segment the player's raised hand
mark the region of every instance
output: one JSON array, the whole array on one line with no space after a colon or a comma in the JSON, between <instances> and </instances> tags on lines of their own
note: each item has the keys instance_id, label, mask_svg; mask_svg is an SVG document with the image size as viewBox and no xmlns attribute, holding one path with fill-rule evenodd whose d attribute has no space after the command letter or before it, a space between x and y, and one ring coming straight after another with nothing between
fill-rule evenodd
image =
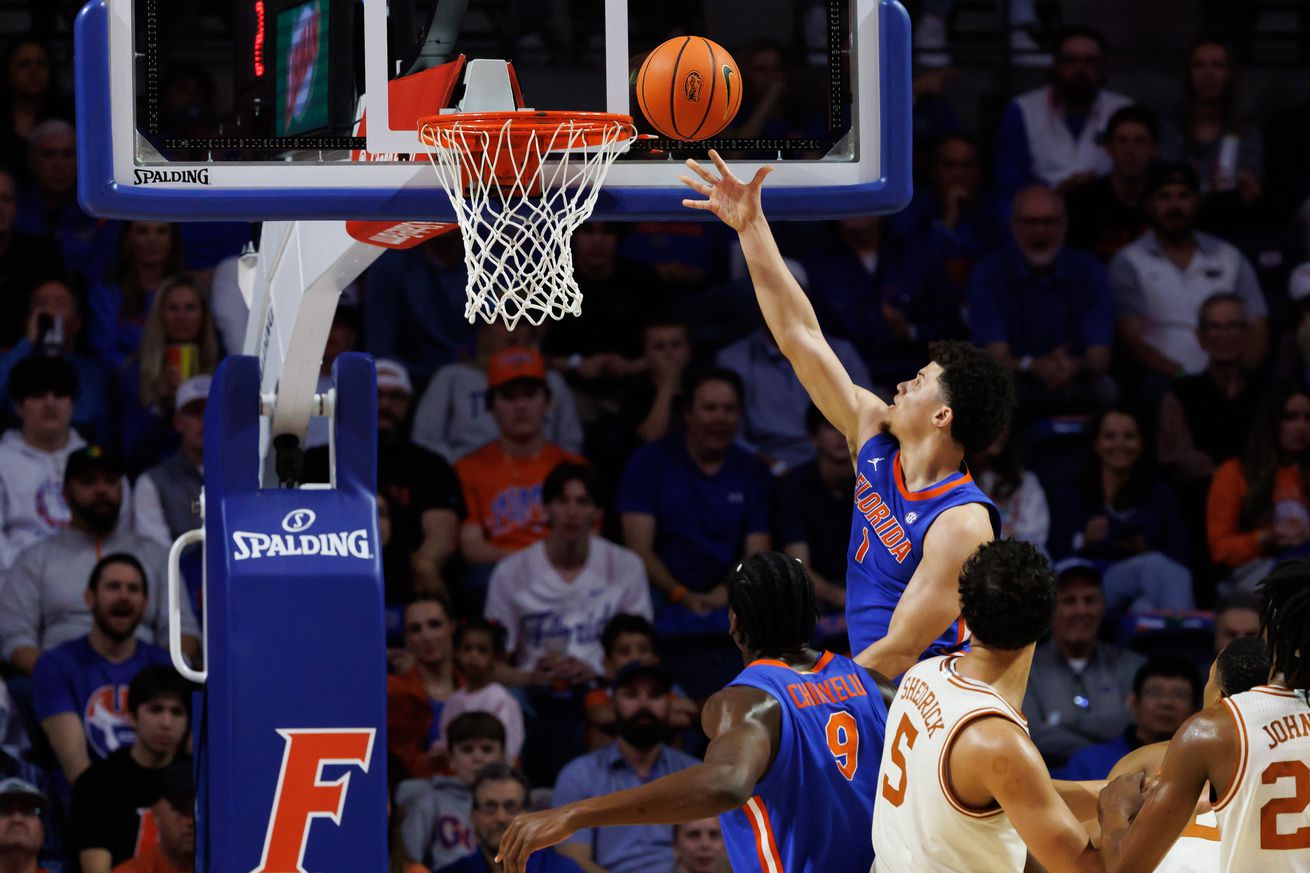
<instances>
[{"instance_id":1,"label":"player's raised hand","mask_svg":"<svg viewBox=\"0 0 1310 873\"><path fill-rule=\"evenodd\" d=\"M702 200L687 198L682 201L685 207L710 211L726 224L739 232L762 214L760 191L765 178L772 170L771 166L761 167L749 183L744 182L732 173L717 151L710 149L709 155L718 173L706 168L693 159L688 159L685 164L698 178L686 175L680 176L680 181L708 199Z\"/></svg>"},{"instance_id":2,"label":"player's raised hand","mask_svg":"<svg viewBox=\"0 0 1310 873\"><path fill-rule=\"evenodd\" d=\"M531 853L559 844L573 834L576 829L568 823L568 806L533 813L520 815L511 822L500 843L496 860L503 863L505 873L524 873Z\"/></svg>"}]
</instances>

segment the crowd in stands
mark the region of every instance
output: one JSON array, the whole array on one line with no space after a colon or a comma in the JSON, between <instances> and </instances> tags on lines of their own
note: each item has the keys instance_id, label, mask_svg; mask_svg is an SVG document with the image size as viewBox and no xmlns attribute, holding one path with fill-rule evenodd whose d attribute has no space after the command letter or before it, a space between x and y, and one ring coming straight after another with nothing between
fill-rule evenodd
<instances>
[{"instance_id":1,"label":"crowd in stands","mask_svg":"<svg viewBox=\"0 0 1310 873\"><path fill-rule=\"evenodd\" d=\"M807 564L824 613L819 644L844 648L845 571L854 480L846 441L815 409L760 319L734 238L717 223L585 224L572 240L584 315L542 327L471 326L464 318L465 267L458 233L382 256L342 298L322 366L327 381L335 355L357 349L377 357L380 527L389 625L387 754L393 790L393 870L489 871L499 836L519 811L632 786L691 764L704 747L698 705L742 666L726 632L727 576L746 555L775 548ZM839 359L856 381L889 396L926 361L929 341L964 338L988 349L1014 373L1017 406L1011 428L967 464L1000 509L1004 534L1033 542L1056 562L1060 598L1049 638L1038 647L1025 709L1036 744L1055 773L1099 779L1125 751L1169 736L1200 703L1200 684L1216 647L1258 631L1252 586L1279 558L1310 553L1310 263L1305 264L1310 193L1308 116L1239 118L1235 58L1221 41L1197 41L1179 83L1186 114L1173 119L1104 86L1107 44L1095 30L1073 27L1051 42L1049 85L1013 96L987 139L939 117L917 128L920 163L913 202L897 216L778 225L781 244ZM169 667L163 589L167 545L198 522L208 381L225 355L240 351L245 321L235 261L256 225L99 220L80 209L69 76L39 39L16 39L0 65L0 649L0 857L11 871L192 871L191 687ZM533 870L710 873L725 864L718 824L580 831ZM752 95L741 115L753 129L804 130L807 120ZM943 2L930 2L920 42L926 66L940 60ZM326 427L317 421L307 443L306 476L327 481ZM1012 44L1027 52L1036 32L1028 4L1012 3ZM200 657L196 608L183 608L181 635L189 657ZM747 70L781 64L767 47L744 57Z\"/></svg>"}]
</instances>

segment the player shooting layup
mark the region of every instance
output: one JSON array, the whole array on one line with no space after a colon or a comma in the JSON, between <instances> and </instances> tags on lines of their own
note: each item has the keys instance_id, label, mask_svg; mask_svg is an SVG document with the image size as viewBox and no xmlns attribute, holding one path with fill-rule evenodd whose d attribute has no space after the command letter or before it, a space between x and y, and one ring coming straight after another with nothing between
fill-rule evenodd
<instances>
[{"instance_id":1,"label":"player shooting layup","mask_svg":"<svg viewBox=\"0 0 1310 873\"><path fill-rule=\"evenodd\" d=\"M748 664L740 675L706 703L702 723L711 740L703 763L635 788L516 818L502 839L500 850L507 873L522 873L531 852L559 843L578 829L605 825L672 824L720 814L724 842L735 873L864 873L873 859L868 835L886 723L885 697L894 691L883 677L871 677L848 658L808 648L816 617L813 586L800 562L774 551L747 557L729 583L730 632Z\"/></svg>"},{"instance_id":2,"label":"player shooting layup","mask_svg":"<svg viewBox=\"0 0 1310 873\"><path fill-rule=\"evenodd\" d=\"M1158 780L1144 796L1141 772L1118 779L1102 794L1100 816L1107 873L1152 871L1190 820L1197 798L1208 780L1216 799L1213 806L1219 823L1221 870L1286 873L1310 871L1310 714L1310 558L1285 561L1261 583L1261 628L1271 656L1270 683L1232 696L1197 713L1182 726L1169 745Z\"/></svg>"},{"instance_id":3,"label":"player shooting layup","mask_svg":"<svg viewBox=\"0 0 1310 873\"><path fill-rule=\"evenodd\" d=\"M857 662L890 677L899 676L920 658L961 646L967 633L959 623L958 578L964 559L999 533L999 515L962 465L965 450L986 448L1004 428L1013 402L1009 375L991 355L966 343L933 343L930 362L911 380L901 383L890 407L870 391L855 385L822 335L813 307L785 265L761 208L760 188L771 167L761 168L749 184L736 178L716 152L710 151L718 176L690 159L687 164L700 178L682 177L683 182L708 200L684 199L684 206L709 211L738 232L764 318L777 343L818 408L847 439L857 476L847 579L847 625Z\"/></svg>"}]
</instances>

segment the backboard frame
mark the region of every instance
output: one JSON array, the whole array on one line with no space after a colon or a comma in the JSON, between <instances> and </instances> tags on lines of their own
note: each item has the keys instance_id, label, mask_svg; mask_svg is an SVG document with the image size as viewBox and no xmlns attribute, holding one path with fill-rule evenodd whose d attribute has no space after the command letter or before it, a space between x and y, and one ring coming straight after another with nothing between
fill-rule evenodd
<instances>
[{"instance_id":1,"label":"backboard frame","mask_svg":"<svg viewBox=\"0 0 1310 873\"><path fill-rule=\"evenodd\" d=\"M453 211L425 161L330 163L283 161L240 164L216 162L141 162L136 155L134 67L112 59L134 51L132 4L146 0L91 0L79 14L75 28L80 202L88 212L104 218L176 220L453 220ZM904 207L911 197L911 132L910 29L908 14L896 0L850 0L855 13L851 31L854 52L870 44L878 45L877 76L862 76L853 107L853 123L859 134L860 159L852 161L785 161L778 164L764 192L766 214L778 219L819 219L894 212ZM686 190L678 181L680 161L615 164L592 214L599 220L694 220L710 217L680 206ZM369 110L370 148L375 126L382 128L384 111L374 114L375 107L387 105L369 78L365 103ZM767 161L733 161L734 170L746 178ZM376 10L386 0L366 0L365 8ZM609 111L633 112L610 99ZM286 184L267 185L270 171ZM606 57L611 74L618 59Z\"/></svg>"}]
</instances>

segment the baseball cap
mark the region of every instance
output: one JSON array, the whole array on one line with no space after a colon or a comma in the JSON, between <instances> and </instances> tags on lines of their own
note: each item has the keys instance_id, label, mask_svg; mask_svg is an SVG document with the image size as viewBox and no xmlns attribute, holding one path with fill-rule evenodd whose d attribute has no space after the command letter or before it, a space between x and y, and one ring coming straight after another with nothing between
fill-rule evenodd
<instances>
[{"instance_id":1,"label":"baseball cap","mask_svg":"<svg viewBox=\"0 0 1310 873\"><path fill-rule=\"evenodd\" d=\"M1071 557L1058 562L1053 566L1058 586L1071 579L1076 578L1084 579L1093 582L1099 586L1102 581L1102 575L1098 566L1094 563L1083 558Z\"/></svg>"},{"instance_id":2,"label":"baseball cap","mask_svg":"<svg viewBox=\"0 0 1310 873\"><path fill-rule=\"evenodd\" d=\"M19 361L10 372L7 385L10 397L14 402L51 393L61 397L74 397L78 389L78 377L76 369L69 360L61 356L51 357L31 355Z\"/></svg>"},{"instance_id":3,"label":"baseball cap","mask_svg":"<svg viewBox=\"0 0 1310 873\"><path fill-rule=\"evenodd\" d=\"M179 410L196 401L207 400L212 382L212 377L208 375L200 375L190 378L179 387L175 400L175 409Z\"/></svg>"},{"instance_id":4,"label":"baseball cap","mask_svg":"<svg viewBox=\"0 0 1310 873\"><path fill-rule=\"evenodd\" d=\"M1289 278L1288 296L1292 302L1298 302L1310 296L1310 262L1306 262L1297 266L1292 272Z\"/></svg>"},{"instance_id":5,"label":"baseball cap","mask_svg":"<svg viewBox=\"0 0 1310 873\"><path fill-rule=\"evenodd\" d=\"M162 776L161 798L167 800L177 811L194 816L195 800L195 787L190 762L176 761L164 769Z\"/></svg>"},{"instance_id":6,"label":"baseball cap","mask_svg":"<svg viewBox=\"0 0 1310 873\"><path fill-rule=\"evenodd\" d=\"M378 390L400 390L409 395L413 394L412 382L406 369L403 365L396 361L388 359L377 359L375 363Z\"/></svg>"},{"instance_id":7,"label":"baseball cap","mask_svg":"<svg viewBox=\"0 0 1310 873\"><path fill-rule=\"evenodd\" d=\"M1182 184L1195 193L1200 193L1200 179L1197 170L1189 163L1181 161L1161 161L1152 165L1148 172L1145 196L1150 197L1161 187L1171 184Z\"/></svg>"},{"instance_id":8,"label":"baseball cap","mask_svg":"<svg viewBox=\"0 0 1310 873\"><path fill-rule=\"evenodd\" d=\"M116 476L123 476L124 467L120 458L113 452L99 445L88 445L71 453L68 457L65 470L64 481L83 478L96 471L104 471Z\"/></svg>"},{"instance_id":9,"label":"baseball cap","mask_svg":"<svg viewBox=\"0 0 1310 873\"><path fill-rule=\"evenodd\" d=\"M639 661L632 661L620 668L615 675L613 684L615 688L621 687L641 678L649 678L667 690L672 687L672 681L667 672L658 664L643 663Z\"/></svg>"},{"instance_id":10,"label":"baseball cap","mask_svg":"<svg viewBox=\"0 0 1310 873\"><path fill-rule=\"evenodd\" d=\"M0 780L0 800L11 797L29 797L36 803L43 806L48 802L43 792L30 782L16 777Z\"/></svg>"},{"instance_id":11,"label":"baseball cap","mask_svg":"<svg viewBox=\"0 0 1310 873\"><path fill-rule=\"evenodd\" d=\"M546 374L543 359L535 349L515 347L504 349L492 355L488 363L488 388L495 389L518 379L530 379L544 382Z\"/></svg>"}]
</instances>

